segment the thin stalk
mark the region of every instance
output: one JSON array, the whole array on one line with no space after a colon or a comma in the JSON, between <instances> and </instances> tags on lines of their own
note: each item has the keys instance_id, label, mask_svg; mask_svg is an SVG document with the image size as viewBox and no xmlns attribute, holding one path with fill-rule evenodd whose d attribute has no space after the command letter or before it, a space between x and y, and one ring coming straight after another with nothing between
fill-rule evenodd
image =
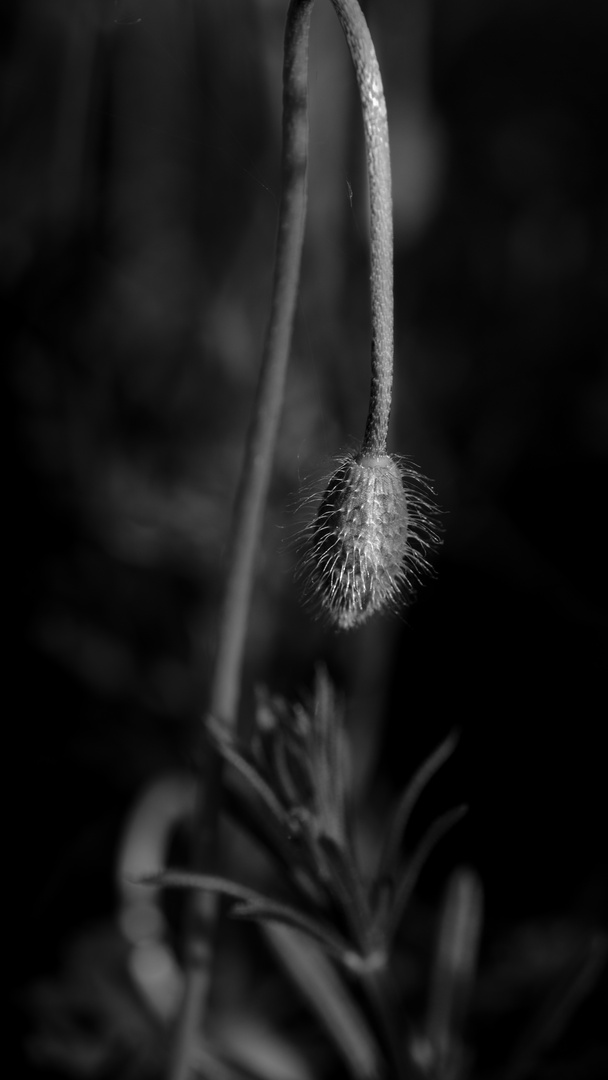
<instances>
[{"instance_id":1,"label":"thin stalk","mask_svg":"<svg viewBox=\"0 0 608 1080\"><path fill-rule=\"evenodd\" d=\"M222 606L209 709L210 715L229 732L235 732L246 633L254 576L254 568L282 404L300 271L306 209L306 185L308 142L308 39L313 0L292 0L288 11L284 41L282 181L271 310L257 394L235 508L224 601ZM356 0L332 0L349 46L357 77L364 118L370 195L372 364L370 407L361 453L383 453L386 445L392 388L393 333L392 216L389 146L385 104L380 74L368 28ZM208 999L218 901L215 895L194 890L190 897L186 943L184 999L176 1036L170 1072L171 1080L188 1080ZM204 730L199 797L193 832L192 870L213 874L217 865L218 828L222 786L222 760Z\"/></svg>"},{"instance_id":2,"label":"thin stalk","mask_svg":"<svg viewBox=\"0 0 608 1080\"><path fill-rule=\"evenodd\" d=\"M307 86L309 11L311 3L290 8L285 34L283 112L282 189L276 245L272 303L255 405L235 507L226 586L221 615L208 712L232 734L236 728L245 638L254 576L254 564L261 528L281 411L300 271L306 209L306 180L308 139ZM206 1011L213 958L212 941L217 918L218 896L194 890L190 895L186 941L184 998L176 1035L170 1071L171 1080L188 1080L201 1024ZM192 870L213 873L218 863L217 849L223 766L221 757L208 738L204 727L199 797L193 832Z\"/></svg>"}]
</instances>

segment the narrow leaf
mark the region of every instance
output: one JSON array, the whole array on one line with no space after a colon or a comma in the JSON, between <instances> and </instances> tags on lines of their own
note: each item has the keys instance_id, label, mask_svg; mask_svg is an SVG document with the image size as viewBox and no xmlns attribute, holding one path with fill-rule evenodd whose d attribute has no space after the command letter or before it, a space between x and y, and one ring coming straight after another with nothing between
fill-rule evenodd
<instances>
[{"instance_id":1,"label":"narrow leaf","mask_svg":"<svg viewBox=\"0 0 608 1080\"><path fill-rule=\"evenodd\" d=\"M158 886L200 890L219 894L237 902L229 913L235 917L256 920L272 920L296 927L316 939L337 959L344 963L353 952L348 943L330 928L291 905L267 897L248 887L221 877L176 870L168 870L142 877L138 883Z\"/></svg>"},{"instance_id":2,"label":"narrow leaf","mask_svg":"<svg viewBox=\"0 0 608 1080\"><path fill-rule=\"evenodd\" d=\"M483 915L483 894L481 882L477 874L467 867L460 867L452 873L445 894L438 930L426 1021L426 1035L439 1074L456 1075L458 1061L462 1051L463 1033L476 973L478 951Z\"/></svg>"},{"instance_id":3,"label":"narrow leaf","mask_svg":"<svg viewBox=\"0 0 608 1080\"><path fill-rule=\"evenodd\" d=\"M208 719L207 728L209 735L220 754L243 778L247 783L260 797L266 806L283 827L287 829L287 816L283 807L270 787L254 766L247 761L234 747L221 730L220 725L211 718Z\"/></svg>"},{"instance_id":4,"label":"narrow leaf","mask_svg":"<svg viewBox=\"0 0 608 1080\"><path fill-rule=\"evenodd\" d=\"M201 874L189 871L177 870L165 870L145 875L137 880L142 885L188 889L196 889L220 894L237 901L254 903L267 902L267 898L255 890L219 876Z\"/></svg>"},{"instance_id":5,"label":"narrow leaf","mask_svg":"<svg viewBox=\"0 0 608 1080\"><path fill-rule=\"evenodd\" d=\"M270 901L261 903L247 902L237 903L230 913L235 917L263 922L270 921L293 927L305 933L319 942L328 954L342 963L348 962L348 958L352 955L352 950L347 942L330 928L292 907L278 902Z\"/></svg>"},{"instance_id":6,"label":"narrow leaf","mask_svg":"<svg viewBox=\"0 0 608 1080\"><path fill-rule=\"evenodd\" d=\"M393 876L399 860L403 836L415 805L422 792L432 777L453 753L459 738L458 732L453 731L423 763L411 779L398 802L388 829L386 839L379 862L376 879L380 883Z\"/></svg>"},{"instance_id":7,"label":"narrow leaf","mask_svg":"<svg viewBox=\"0 0 608 1080\"><path fill-rule=\"evenodd\" d=\"M326 895L313 879L312 874L310 853L306 844L295 839L292 831L287 832L259 800L249 798L249 791L244 789L236 774L228 772L225 777L225 789L224 810L237 826L245 833L291 878L298 891L303 894L307 902L311 901L317 906L322 907L327 901Z\"/></svg>"},{"instance_id":8,"label":"narrow leaf","mask_svg":"<svg viewBox=\"0 0 608 1080\"><path fill-rule=\"evenodd\" d=\"M327 886L335 902L343 912L353 937L362 950L369 946L368 935L371 919L367 896L359 875L353 852L339 845L329 837L320 837L318 846L323 858L328 879Z\"/></svg>"},{"instance_id":9,"label":"narrow leaf","mask_svg":"<svg viewBox=\"0 0 608 1080\"><path fill-rule=\"evenodd\" d=\"M388 916L387 936L389 941L396 931L408 902L414 889L423 866L439 840L462 818L467 811L467 807L461 806L449 811L441 816L430 826L412 855L408 858L398 879L391 907Z\"/></svg>"},{"instance_id":10,"label":"narrow leaf","mask_svg":"<svg viewBox=\"0 0 608 1080\"><path fill-rule=\"evenodd\" d=\"M365 1017L352 997L344 982L320 946L299 931L274 923L264 925L264 934L289 974L329 1035L348 1068L353 1080L376 1080L382 1075L382 1060L378 1045Z\"/></svg>"}]
</instances>

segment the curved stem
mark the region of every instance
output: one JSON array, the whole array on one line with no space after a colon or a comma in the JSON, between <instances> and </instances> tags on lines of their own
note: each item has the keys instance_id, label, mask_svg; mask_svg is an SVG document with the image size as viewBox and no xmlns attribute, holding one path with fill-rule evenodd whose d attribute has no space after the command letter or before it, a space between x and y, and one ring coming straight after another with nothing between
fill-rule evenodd
<instances>
[{"instance_id":1,"label":"curved stem","mask_svg":"<svg viewBox=\"0 0 608 1080\"><path fill-rule=\"evenodd\" d=\"M306 183L308 140L308 38L313 0L292 0L288 11L284 46L282 183L271 310L257 394L235 508L227 577L208 712L231 733L236 727L245 638L253 583L255 562L282 404L300 271L306 208ZM331 0L346 36L356 72L364 117L371 207L371 270L372 378L369 414L361 453L384 453L391 402L393 342L392 218L389 147L385 105L380 73L368 29L356 0ZM187 928L185 991L170 1070L171 1080L188 1080L195 1044L206 1007L211 974L213 933L217 917L217 896L196 891L192 894ZM213 873L217 865L217 841L222 785L222 760L205 733L198 807L195 818L192 870Z\"/></svg>"},{"instance_id":2,"label":"curved stem","mask_svg":"<svg viewBox=\"0 0 608 1080\"><path fill-rule=\"evenodd\" d=\"M393 288L393 229L390 154L386 106L381 76L371 36L357 0L331 0L339 19L349 47L357 79L364 122L370 207L371 305L371 385L369 409L361 454L383 454L386 448L392 393L394 334Z\"/></svg>"}]
</instances>

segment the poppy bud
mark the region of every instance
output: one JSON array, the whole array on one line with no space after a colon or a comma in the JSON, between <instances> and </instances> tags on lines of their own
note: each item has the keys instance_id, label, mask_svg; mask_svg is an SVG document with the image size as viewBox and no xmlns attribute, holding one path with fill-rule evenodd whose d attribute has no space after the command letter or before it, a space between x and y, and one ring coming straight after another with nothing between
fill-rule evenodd
<instances>
[{"instance_id":1,"label":"poppy bud","mask_svg":"<svg viewBox=\"0 0 608 1080\"><path fill-rule=\"evenodd\" d=\"M391 456L384 454L361 454L344 459L331 477L321 500L317 516L308 533L300 574L305 583L306 593L328 621L340 629L350 629L360 625L376 612L396 604L418 572L428 566L424 551L438 538L429 524L428 513L435 509L421 491L425 484L418 475ZM407 484L414 477L418 482L417 486Z\"/></svg>"}]
</instances>

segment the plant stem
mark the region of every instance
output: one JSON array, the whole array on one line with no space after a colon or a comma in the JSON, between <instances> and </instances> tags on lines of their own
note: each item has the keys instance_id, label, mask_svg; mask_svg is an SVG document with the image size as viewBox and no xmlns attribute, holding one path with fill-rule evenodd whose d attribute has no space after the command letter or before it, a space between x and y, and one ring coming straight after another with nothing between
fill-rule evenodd
<instances>
[{"instance_id":1,"label":"plant stem","mask_svg":"<svg viewBox=\"0 0 608 1080\"><path fill-rule=\"evenodd\" d=\"M381 76L371 36L357 0L331 0L335 9L347 40L356 74L362 109L366 148L370 208L371 380L370 402L361 454L383 454L386 449L392 394L394 336L393 287L393 229L390 155L386 106Z\"/></svg>"},{"instance_id":2,"label":"plant stem","mask_svg":"<svg viewBox=\"0 0 608 1080\"><path fill-rule=\"evenodd\" d=\"M289 355L301 261L306 208L306 180L308 139L307 84L309 4L290 8L285 35L283 111L282 189L276 246L272 304L255 404L235 508L226 584L208 712L231 733L235 733L245 638L254 576L254 568L284 392L285 374ZM171 1080L188 1080L199 1030L206 1010L211 975L213 934L217 917L218 897L195 889L189 896L190 907L186 932L185 982L184 999L176 1036L170 1074ZM213 873L217 864L217 843L223 769L221 756L210 742L204 729L198 808L195 817L191 869Z\"/></svg>"},{"instance_id":3,"label":"plant stem","mask_svg":"<svg viewBox=\"0 0 608 1080\"><path fill-rule=\"evenodd\" d=\"M257 394L235 508L227 576L210 697L209 713L232 734L236 728L245 638L254 576L254 568L282 404L300 271L306 208L306 184L308 141L308 39L313 0L292 0L288 11L284 41L282 181L271 310ZM361 453L381 454L385 450L391 402L393 347L392 219L389 143L385 104L380 74L368 28L356 0L332 0L349 46L357 77L364 118L370 195L372 363L370 406ZM190 896L186 942L184 1000L176 1034L170 1073L171 1080L188 1080L197 1039L206 1008L211 975L213 934L217 918L217 896L194 889ZM222 761L204 729L198 806L193 830L192 870L213 873L217 865L218 828L222 785Z\"/></svg>"}]
</instances>

